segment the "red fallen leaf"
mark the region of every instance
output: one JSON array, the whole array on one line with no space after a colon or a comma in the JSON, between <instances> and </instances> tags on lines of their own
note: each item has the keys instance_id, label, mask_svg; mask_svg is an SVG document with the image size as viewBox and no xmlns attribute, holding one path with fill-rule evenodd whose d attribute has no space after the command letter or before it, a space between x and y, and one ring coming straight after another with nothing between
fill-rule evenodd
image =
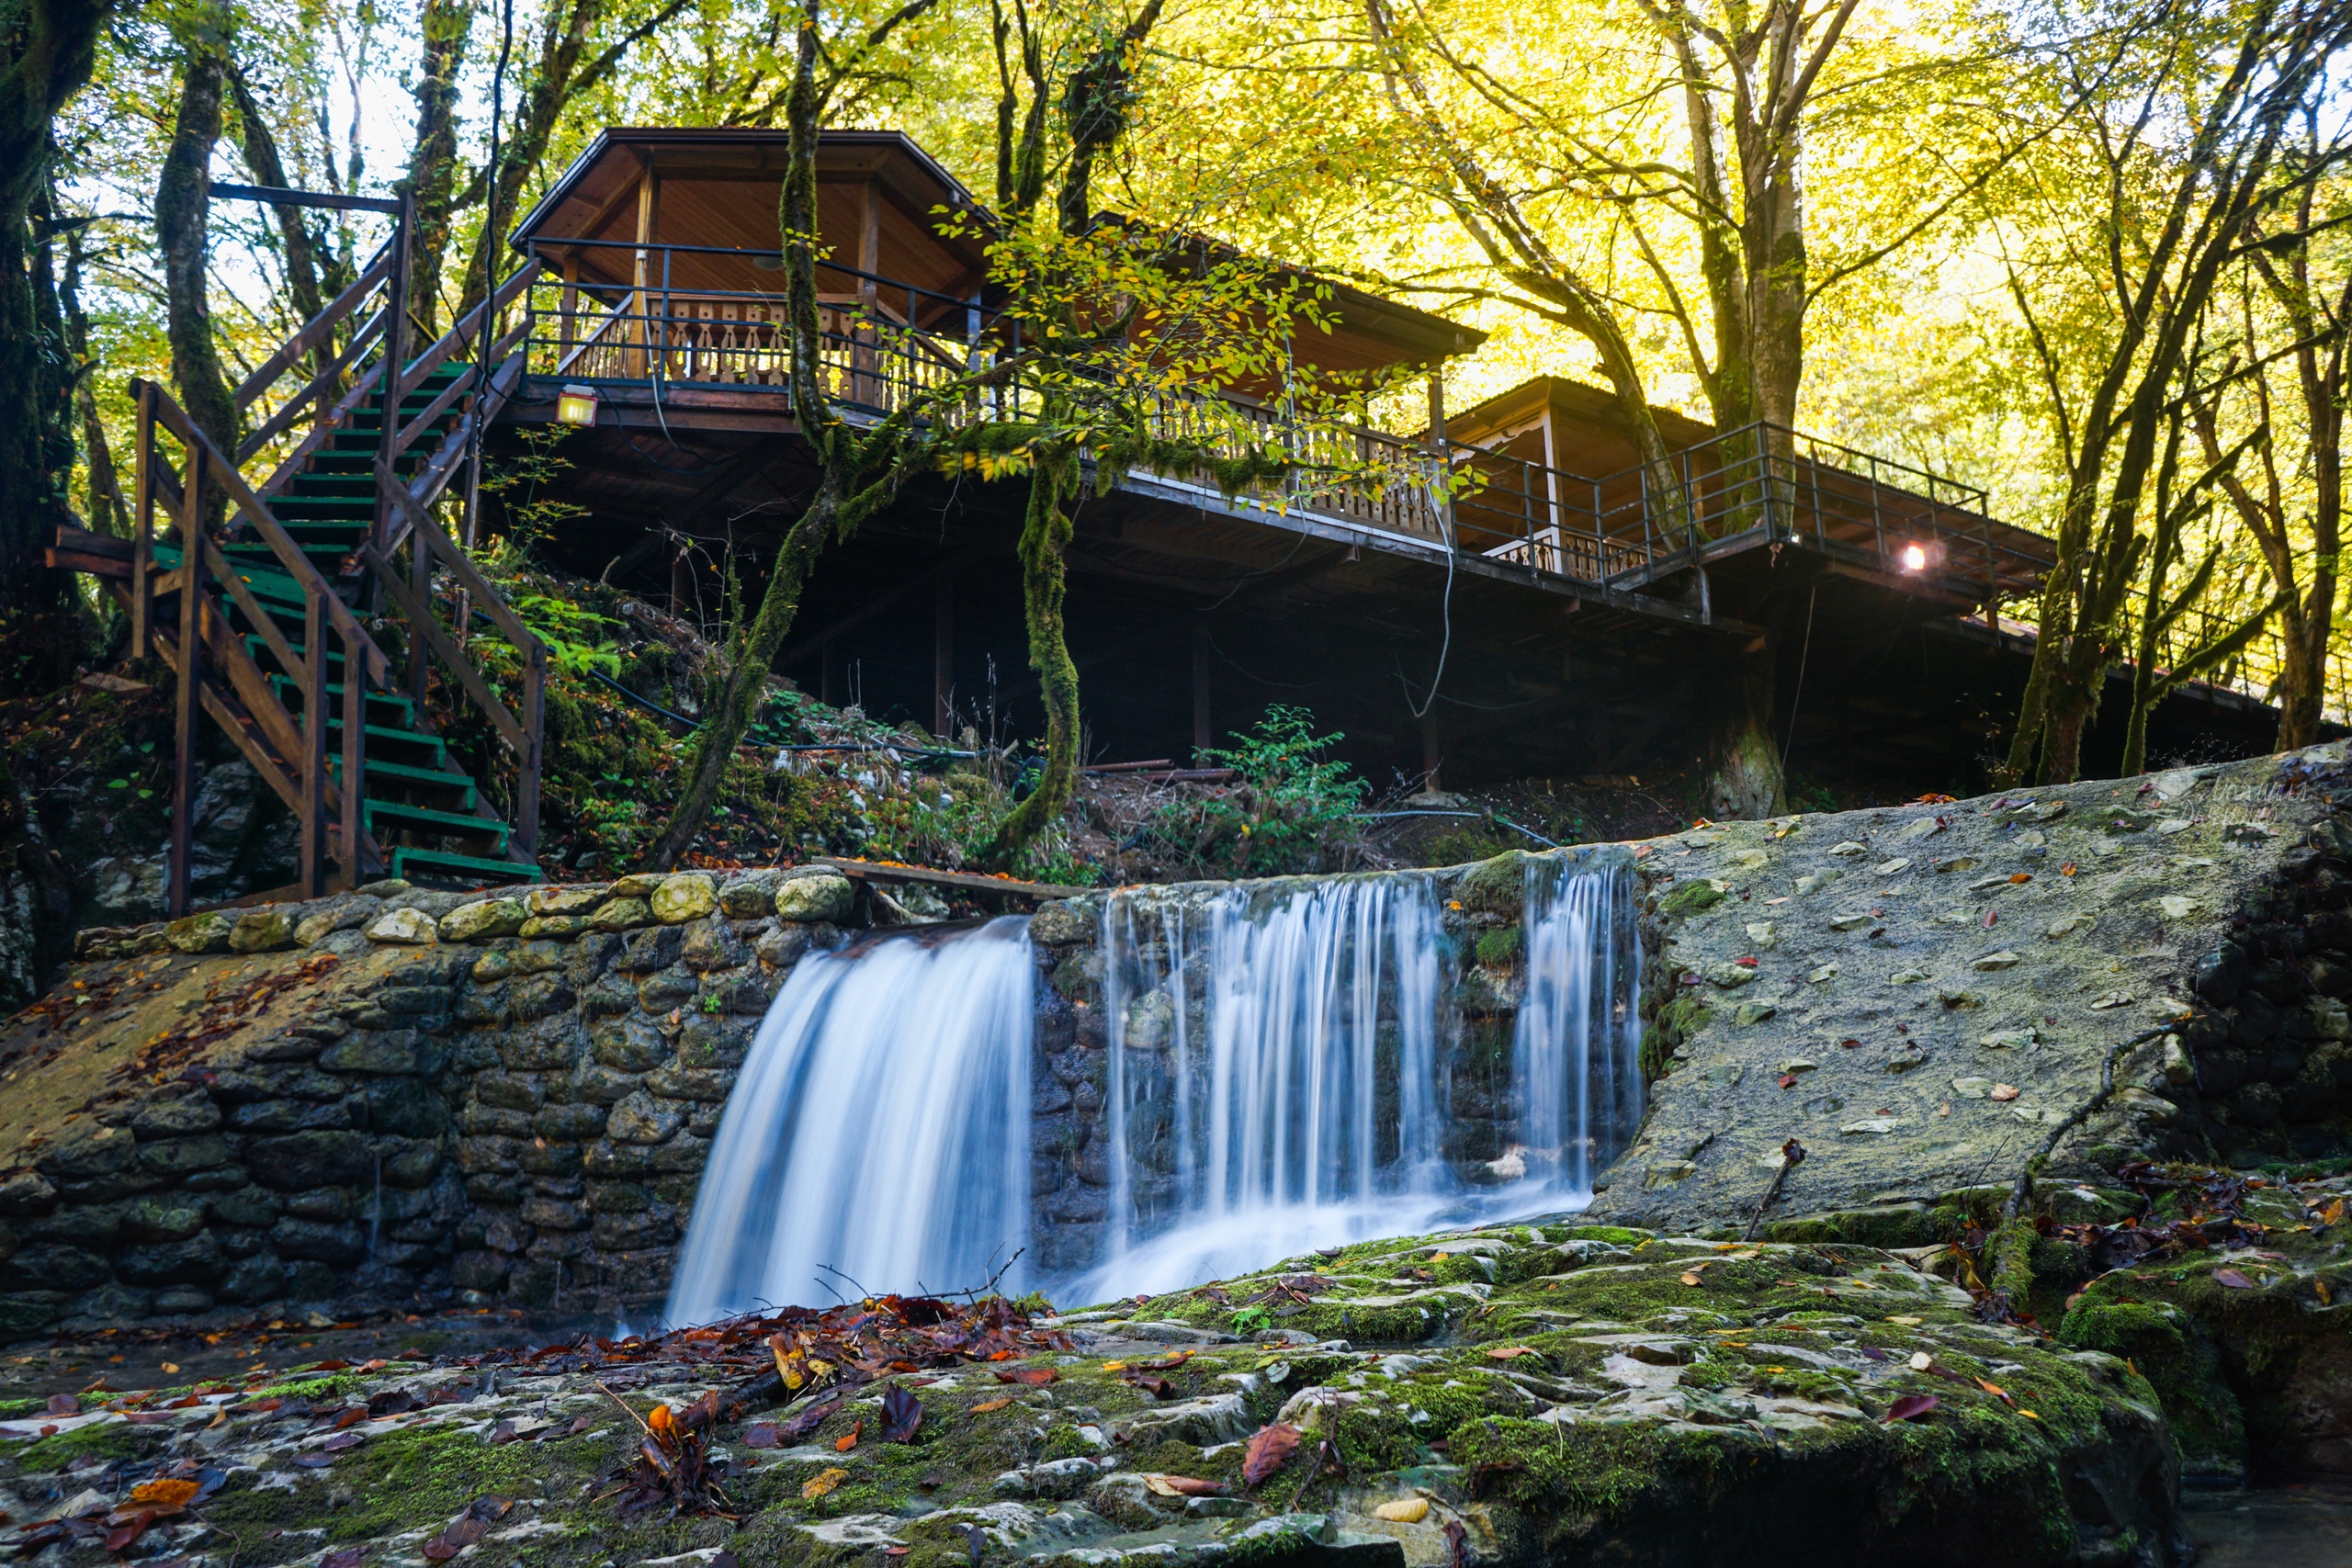
<instances>
[{"instance_id":1,"label":"red fallen leaf","mask_svg":"<svg viewBox=\"0 0 2352 1568\"><path fill-rule=\"evenodd\" d=\"M51 1395L47 1401L46 1413L51 1416L70 1416L80 1414L80 1401L74 1393L62 1393Z\"/></svg>"},{"instance_id":2,"label":"red fallen leaf","mask_svg":"<svg viewBox=\"0 0 2352 1568\"><path fill-rule=\"evenodd\" d=\"M124 1419L130 1424L147 1425L164 1424L171 1422L173 1418L166 1411L130 1411L124 1413Z\"/></svg>"},{"instance_id":3,"label":"red fallen leaf","mask_svg":"<svg viewBox=\"0 0 2352 1568\"><path fill-rule=\"evenodd\" d=\"M1861 1042L1857 1038L1845 1038L1838 1042L1841 1048L1851 1049L1860 1049Z\"/></svg>"},{"instance_id":4,"label":"red fallen leaf","mask_svg":"<svg viewBox=\"0 0 2352 1568\"><path fill-rule=\"evenodd\" d=\"M747 1447L757 1450L775 1449L781 1446L778 1423L771 1422L759 1422L747 1428L744 1435L744 1441Z\"/></svg>"},{"instance_id":5,"label":"red fallen leaf","mask_svg":"<svg viewBox=\"0 0 2352 1568\"><path fill-rule=\"evenodd\" d=\"M2253 1281L2237 1269L2223 1268L2213 1271L2212 1277L2218 1283L2232 1289L2254 1289Z\"/></svg>"},{"instance_id":6,"label":"red fallen leaf","mask_svg":"<svg viewBox=\"0 0 2352 1568\"><path fill-rule=\"evenodd\" d=\"M119 1553L137 1541L153 1520L153 1515L146 1510L139 1510L130 1520L107 1531L103 1539L107 1551Z\"/></svg>"},{"instance_id":7,"label":"red fallen leaf","mask_svg":"<svg viewBox=\"0 0 2352 1568\"><path fill-rule=\"evenodd\" d=\"M1997 922L1997 910L1987 908L1981 922L1984 929L1992 929Z\"/></svg>"},{"instance_id":8,"label":"red fallen leaf","mask_svg":"<svg viewBox=\"0 0 2352 1568\"><path fill-rule=\"evenodd\" d=\"M1246 1486L1254 1486L1281 1469L1298 1447L1301 1436L1299 1428L1289 1423L1276 1422L1261 1429L1249 1439L1245 1450L1243 1476Z\"/></svg>"},{"instance_id":9,"label":"red fallen leaf","mask_svg":"<svg viewBox=\"0 0 2352 1568\"><path fill-rule=\"evenodd\" d=\"M1933 1394L1906 1394L1895 1400L1890 1407L1885 1420L1888 1424L1917 1419L1938 1408L1939 1397Z\"/></svg>"},{"instance_id":10,"label":"red fallen leaf","mask_svg":"<svg viewBox=\"0 0 2352 1568\"><path fill-rule=\"evenodd\" d=\"M420 1403L411 1392L405 1389L394 1389L379 1393L368 1400L366 1413L369 1418L378 1418L404 1413L417 1408Z\"/></svg>"},{"instance_id":11,"label":"red fallen leaf","mask_svg":"<svg viewBox=\"0 0 2352 1568\"><path fill-rule=\"evenodd\" d=\"M1798 1080L1795 1075L1784 1075L1778 1079L1778 1087L1784 1090L1792 1089L1795 1086Z\"/></svg>"},{"instance_id":12,"label":"red fallen leaf","mask_svg":"<svg viewBox=\"0 0 2352 1568\"><path fill-rule=\"evenodd\" d=\"M516 1440L517 1434L513 1422L509 1420L502 1420L495 1426L488 1440L493 1447Z\"/></svg>"},{"instance_id":13,"label":"red fallen leaf","mask_svg":"<svg viewBox=\"0 0 2352 1568\"><path fill-rule=\"evenodd\" d=\"M593 1423L588 1416L582 1416L575 1418L565 1436L579 1436L589 1430Z\"/></svg>"},{"instance_id":14,"label":"red fallen leaf","mask_svg":"<svg viewBox=\"0 0 2352 1568\"><path fill-rule=\"evenodd\" d=\"M1181 1350L1161 1360L1139 1364L1142 1370L1151 1371L1164 1371L1175 1370L1186 1364L1195 1352L1189 1350Z\"/></svg>"},{"instance_id":15,"label":"red fallen leaf","mask_svg":"<svg viewBox=\"0 0 2352 1568\"><path fill-rule=\"evenodd\" d=\"M925 1413L923 1405L917 1396L904 1389L894 1385L884 1393L881 1405L882 1416L879 1433L882 1441L903 1444L911 1442L922 1424Z\"/></svg>"},{"instance_id":16,"label":"red fallen leaf","mask_svg":"<svg viewBox=\"0 0 2352 1568\"><path fill-rule=\"evenodd\" d=\"M1121 1381L1163 1400L1173 1397L1178 1392L1174 1384L1166 1379L1132 1370L1121 1374Z\"/></svg>"},{"instance_id":17,"label":"red fallen leaf","mask_svg":"<svg viewBox=\"0 0 2352 1568\"><path fill-rule=\"evenodd\" d=\"M835 1441L834 1446L838 1452L849 1452L856 1447L862 1435L863 1421L854 1422L849 1432Z\"/></svg>"},{"instance_id":18,"label":"red fallen leaf","mask_svg":"<svg viewBox=\"0 0 2352 1568\"><path fill-rule=\"evenodd\" d=\"M1532 1348L1523 1346L1504 1346L1490 1348L1484 1353L1490 1359L1506 1360L1534 1353Z\"/></svg>"},{"instance_id":19,"label":"red fallen leaf","mask_svg":"<svg viewBox=\"0 0 2352 1568\"><path fill-rule=\"evenodd\" d=\"M198 1395L191 1393L177 1400L170 1402L164 1407L168 1410L179 1410L199 1407L204 1402Z\"/></svg>"},{"instance_id":20,"label":"red fallen leaf","mask_svg":"<svg viewBox=\"0 0 2352 1568\"><path fill-rule=\"evenodd\" d=\"M778 1429L780 1439L796 1440L812 1434L823 1421L841 1409L842 1404L838 1398L808 1409L783 1424Z\"/></svg>"},{"instance_id":21,"label":"red fallen leaf","mask_svg":"<svg viewBox=\"0 0 2352 1568\"><path fill-rule=\"evenodd\" d=\"M338 1431L356 1424L368 1418L369 1412L364 1408L352 1408L342 1411L334 1419L334 1427Z\"/></svg>"},{"instance_id":22,"label":"red fallen leaf","mask_svg":"<svg viewBox=\"0 0 2352 1568\"><path fill-rule=\"evenodd\" d=\"M355 1547L344 1549L329 1554L321 1560L318 1568L357 1568L363 1558L362 1549Z\"/></svg>"},{"instance_id":23,"label":"red fallen leaf","mask_svg":"<svg viewBox=\"0 0 2352 1568\"><path fill-rule=\"evenodd\" d=\"M1736 965L1751 968L1758 967L1758 960L1752 956L1742 956L1732 961Z\"/></svg>"},{"instance_id":24,"label":"red fallen leaf","mask_svg":"<svg viewBox=\"0 0 2352 1568\"><path fill-rule=\"evenodd\" d=\"M298 1468L321 1469L330 1467L334 1461L332 1454L324 1452L313 1452L300 1456L293 1461Z\"/></svg>"},{"instance_id":25,"label":"red fallen leaf","mask_svg":"<svg viewBox=\"0 0 2352 1568\"><path fill-rule=\"evenodd\" d=\"M1010 1371L999 1371L993 1375L1001 1382L1039 1386L1057 1381L1058 1371L1053 1367L1015 1369Z\"/></svg>"},{"instance_id":26,"label":"red fallen leaf","mask_svg":"<svg viewBox=\"0 0 2352 1568\"><path fill-rule=\"evenodd\" d=\"M321 1450L329 1452L339 1451L356 1445L365 1440L363 1434L352 1431L339 1431L321 1445Z\"/></svg>"},{"instance_id":27,"label":"red fallen leaf","mask_svg":"<svg viewBox=\"0 0 2352 1568\"><path fill-rule=\"evenodd\" d=\"M338 1371L348 1369L351 1364L344 1359L329 1359L321 1361L311 1367L300 1370L306 1371Z\"/></svg>"}]
</instances>

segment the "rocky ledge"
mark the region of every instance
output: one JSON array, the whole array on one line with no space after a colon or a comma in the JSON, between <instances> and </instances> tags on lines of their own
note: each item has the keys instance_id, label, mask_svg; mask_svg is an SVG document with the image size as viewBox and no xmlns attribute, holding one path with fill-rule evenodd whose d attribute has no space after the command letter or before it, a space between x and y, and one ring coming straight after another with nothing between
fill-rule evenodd
<instances>
[{"instance_id":1,"label":"rocky ledge","mask_svg":"<svg viewBox=\"0 0 2352 1568\"><path fill-rule=\"evenodd\" d=\"M2145 1220L2158 1241L2087 1288L2069 1269L2121 1230L2019 1224L2034 1259L2018 1309L2047 1300L2053 1334L1951 1282L1992 1270L2006 1231L1912 1254L1841 1242L1726 1242L1555 1219L1355 1245L1183 1292L1052 1315L1036 1301L977 1309L1009 1335L990 1340L895 1299L832 1312L844 1332L896 1325L896 1348L841 1367L815 1359L792 1319L617 1345L582 1338L539 1350L290 1368L43 1405L31 1396L0 1427L0 1480L17 1557L60 1567L111 1561L105 1539L138 1525L126 1552L201 1564L334 1568L450 1561L536 1564L1049 1565L1324 1562L1422 1568L1585 1561L2175 1564L2184 1561L2176 1428L2187 1405L2228 1382L2222 1356L2164 1352L2258 1320L2274 1348L2343 1339L2344 1181L2254 1186L2225 1172L2179 1170ZM2229 1224L2193 1234L2168 1216L2219 1202Z\"/></svg>"}]
</instances>

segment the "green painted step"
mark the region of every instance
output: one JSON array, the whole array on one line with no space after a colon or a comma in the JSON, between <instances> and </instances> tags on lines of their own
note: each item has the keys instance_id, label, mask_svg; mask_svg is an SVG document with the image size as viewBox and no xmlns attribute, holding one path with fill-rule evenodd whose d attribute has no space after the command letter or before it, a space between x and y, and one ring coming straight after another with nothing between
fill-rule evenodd
<instances>
[{"instance_id":1,"label":"green painted step","mask_svg":"<svg viewBox=\"0 0 2352 1568\"><path fill-rule=\"evenodd\" d=\"M363 693L364 700L369 704L399 710L405 725L413 721L413 699L405 695L369 691ZM290 675L273 673L266 677L273 686L281 688L289 696L300 696L299 683ZM330 704L339 714L345 687L342 682L328 682L325 686L325 693Z\"/></svg>"},{"instance_id":2,"label":"green painted step","mask_svg":"<svg viewBox=\"0 0 2352 1568\"><path fill-rule=\"evenodd\" d=\"M544 874L537 864L508 860L495 860L436 851L397 847L392 852L389 874L397 878L405 878L417 870L443 869L451 872L469 872L484 877L520 882L539 882Z\"/></svg>"},{"instance_id":3,"label":"green painted step","mask_svg":"<svg viewBox=\"0 0 2352 1568\"><path fill-rule=\"evenodd\" d=\"M363 726L363 735L371 742L393 743L425 748L431 750L437 764L447 761L447 745L439 737L406 728L368 724ZM331 734L344 728L339 711L330 716L327 727ZM372 773L376 766L371 757L367 763L368 770Z\"/></svg>"},{"instance_id":4,"label":"green painted step","mask_svg":"<svg viewBox=\"0 0 2352 1568\"><path fill-rule=\"evenodd\" d=\"M397 826L407 824L419 830L436 831L446 836L491 838L496 850L503 852L508 841L510 828L494 818L445 811L401 802L362 798L363 821L372 834L380 818Z\"/></svg>"},{"instance_id":5,"label":"green painted step","mask_svg":"<svg viewBox=\"0 0 2352 1568\"><path fill-rule=\"evenodd\" d=\"M458 809L470 811L479 800L478 787L469 775L447 770L389 762L368 758L363 765L367 789L387 781L416 787L458 790L461 798ZM341 755L330 754L330 773L339 781L341 774ZM377 798L363 794L363 801Z\"/></svg>"},{"instance_id":6,"label":"green painted step","mask_svg":"<svg viewBox=\"0 0 2352 1568\"><path fill-rule=\"evenodd\" d=\"M249 633L243 638L249 652L254 656L257 661L266 655L274 656L274 651L269 649L266 639L257 633ZM330 647L327 652L327 662L331 671L344 662L344 656L337 647ZM305 644L288 639L289 648L296 657L303 659L309 658Z\"/></svg>"}]
</instances>

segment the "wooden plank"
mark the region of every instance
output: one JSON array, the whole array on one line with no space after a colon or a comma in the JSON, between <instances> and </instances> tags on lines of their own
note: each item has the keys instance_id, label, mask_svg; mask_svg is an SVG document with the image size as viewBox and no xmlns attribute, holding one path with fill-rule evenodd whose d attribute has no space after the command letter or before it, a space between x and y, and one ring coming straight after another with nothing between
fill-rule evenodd
<instances>
[{"instance_id":1,"label":"wooden plank","mask_svg":"<svg viewBox=\"0 0 2352 1568\"><path fill-rule=\"evenodd\" d=\"M307 685L308 668L304 659L295 653L274 620L212 541L205 539L206 572L221 585L254 626L256 631L287 672Z\"/></svg>"},{"instance_id":2,"label":"wooden plank","mask_svg":"<svg viewBox=\"0 0 2352 1568\"><path fill-rule=\"evenodd\" d=\"M362 547L361 555L399 608L435 652L439 656L517 756L528 755L528 739L518 720L490 688L484 679L394 570L372 547Z\"/></svg>"},{"instance_id":3,"label":"wooden plank","mask_svg":"<svg viewBox=\"0 0 2352 1568\"><path fill-rule=\"evenodd\" d=\"M379 459L377 465L379 483L390 482L393 489L395 504L401 508L408 518L413 536L427 538L431 549L447 566L481 609L518 649L529 654L533 649L544 649L541 641L519 618L466 554L450 542L425 508L415 501Z\"/></svg>"},{"instance_id":4,"label":"wooden plank","mask_svg":"<svg viewBox=\"0 0 2352 1568\"><path fill-rule=\"evenodd\" d=\"M299 768L303 795L300 809L300 860L299 875L304 899L318 897L324 892L324 863L329 857L327 837L329 772L326 762L328 725L326 684L328 623L323 604L314 598L306 602L304 629L307 660L302 671L301 754Z\"/></svg>"},{"instance_id":5,"label":"wooden plank","mask_svg":"<svg viewBox=\"0 0 2352 1568\"><path fill-rule=\"evenodd\" d=\"M366 272L300 329L237 389L232 398L237 409L242 412L337 322L356 310L359 302L386 278L391 268L391 253L387 246Z\"/></svg>"},{"instance_id":6,"label":"wooden plank","mask_svg":"<svg viewBox=\"0 0 2352 1568\"><path fill-rule=\"evenodd\" d=\"M109 556L94 556L52 546L44 549L44 564L49 568L84 573L97 577L130 581L133 570L128 561Z\"/></svg>"},{"instance_id":7,"label":"wooden plank","mask_svg":"<svg viewBox=\"0 0 2352 1568\"><path fill-rule=\"evenodd\" d=\"M209 182L209 194L217 198L251 200L274 204L399 214L402 207L400 201L327 192L316 192L287 187L260 186L217 181Z\"/></svg>"},{"instance_id":8,"label":"wooden plank","mask_svg":"<svg viewBox=\"0 0 2352 1568\"><path fill-rule=\"evenodd\" d=\"M403 396L450 357L457 348L478 332L486 315L493 315L537 278L545 265L534 257L502 285L491 299L481 302L411 365L400 381ZM411 438L403 433L404 440L393 448L395 456ZM397 410L388 410L387 424L397 419Z\"/></svg>"},{"instance_id":9,"label":"wooden plank","mask_svg":"<svg viewBox=\"0 0 2352 1568\"><path fill-rule=\"evenodd\" d=\"M172 815L167 852L166 917L176 919L187 912L191 875L194 747L199 668L204 639L202 629L208 608L202 588L203 550L194 549L183 552L187 589L180 597L178 640L182 655L175 673L175 727L171 782ZM204 463L193 446L181 521L184 539L203 538Z\"/></svg>"},{"instance_id":10,"label":"wooden plank","mask_svg":"<svg viewBox=\"0 0 2352 1568\"><path fill-rule=\"evenodd\" d=\"M309 403L321 395L369 346L381 330L382 315L380 311L361 324L342 354L277 409L263 425L239 446L239 463L247 462L280 434L290 428ZM332 413L322 423L332 423Z\"/></svg>"},{"instance_id":11,"label":"wooden plank","mask_svg":"<svg viewBox=\"0 0 2352 1568\"><path fill-rule=\"evenodd\" d=\"M1104 889L1021 882L972 874L939 871L927 868L891 865L839 857L818 857L808 863L830 866L854 879L877 882L915 883L1037 899L1059 899L1104 891Z\"/></svg>"}]
</instances>

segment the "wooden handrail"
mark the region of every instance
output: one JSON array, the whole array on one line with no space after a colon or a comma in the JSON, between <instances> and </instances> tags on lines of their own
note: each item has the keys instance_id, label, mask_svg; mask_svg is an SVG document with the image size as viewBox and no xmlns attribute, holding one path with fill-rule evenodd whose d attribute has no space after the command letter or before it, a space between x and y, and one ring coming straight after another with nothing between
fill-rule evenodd
<instances>
[{"instance_id":1,"label":"wooden handrail","mask_svg":"<svg viewBox=\"0 0 2352 1568\"><path fill-rule=\"evenodd\" d=\"M330 617L348 649L357 650L356 670L347 665L346 674L381 685L390 678L390 663L296 543L286 533L232 465L193 423L166 391L154 383L141 379L133 382L133 394L148 403L153 418L178 437L195 463L201 462L209 482L219 482L233 504L306 594L323 598Z\"/></svg>"},{"instance_id":2,"label":"wooden handrail","mask_svg":"<svg viewBox=\"0 0 2352 1568\"><path fill-rule=\"evenodd\" d=\"M396 457L413 445L458 401L478 389L469 376L460 376L447 388L413 420L400 428L393 444L391 455ZM490 347L485 357L488 364L498 365L528 334L526 321L513 329L500 341Z\"/></svg>"},{"instance_id":3,"label":"wooden handrail","mask_svg":"<svg viewBox=\"0 0 2352 1568\"><path fill-rule=\"evenodd\" d=\"M413 537L424 539L432 555L447 565L474 602L474 607L485 613L516 649L527 655L534 649L544 649L544 643L517 615L467 554L451 541L431 516L427 507L396 481L395 502L409 516ZM379 459L377 466L379 484L391 477Z\"/></svg>"},{"instance_id":4,"label":"wooden handrail","mask_svg":"<svg viewBox=\"0 0 2352 1568\"><path fill-rule=\"evenodd\" d=\"M238 462L249 461L294 423L302 409L332 385L375 341L381 332L383 316L379 310L354 333L345 351L278 408L271 417L239 446Z\"/></svg>"},{"instance_id":5,"label":"wooden handrail","mask_svg":"<svg viewBox=\"0 0 2352 1568\"><path fill-rule=\"evenodd\" d=\"M450 356L458 345L474 338L484 312L501 310L538 277L545 265L536 257L528 261L488 299L482 301L433 344L403 370L399 381L398 393L403 398ZM388 423L398 416L395 411L388 411Z\"/></svg>"},{"instance_id":6,"label":"wooden handrail","mask_svg":"<svg viewBox=\"0 0 2352 1568\"><path fill-rule=\"evenodd\" d=\"M478 669L391 565L371 546L362 546L360 555L419 636L437 653L503 740L519 756L528 751L530 742L522 723L489 686ZM410 536L413 549L425 535L413 530Z\"/></svg>"},{"instance_id":7,"label":"wooden handrail","mask_svg":"<svg viewBox=\"0 0 2352 1568\"><path fill-rule=\"evenodd\" d=\"M388 246L366 272L295 333L237 389L232 399L241 413L336 323L356 310L359 303L389 276L393 260Z\"/></svg>"}]
</instances>

